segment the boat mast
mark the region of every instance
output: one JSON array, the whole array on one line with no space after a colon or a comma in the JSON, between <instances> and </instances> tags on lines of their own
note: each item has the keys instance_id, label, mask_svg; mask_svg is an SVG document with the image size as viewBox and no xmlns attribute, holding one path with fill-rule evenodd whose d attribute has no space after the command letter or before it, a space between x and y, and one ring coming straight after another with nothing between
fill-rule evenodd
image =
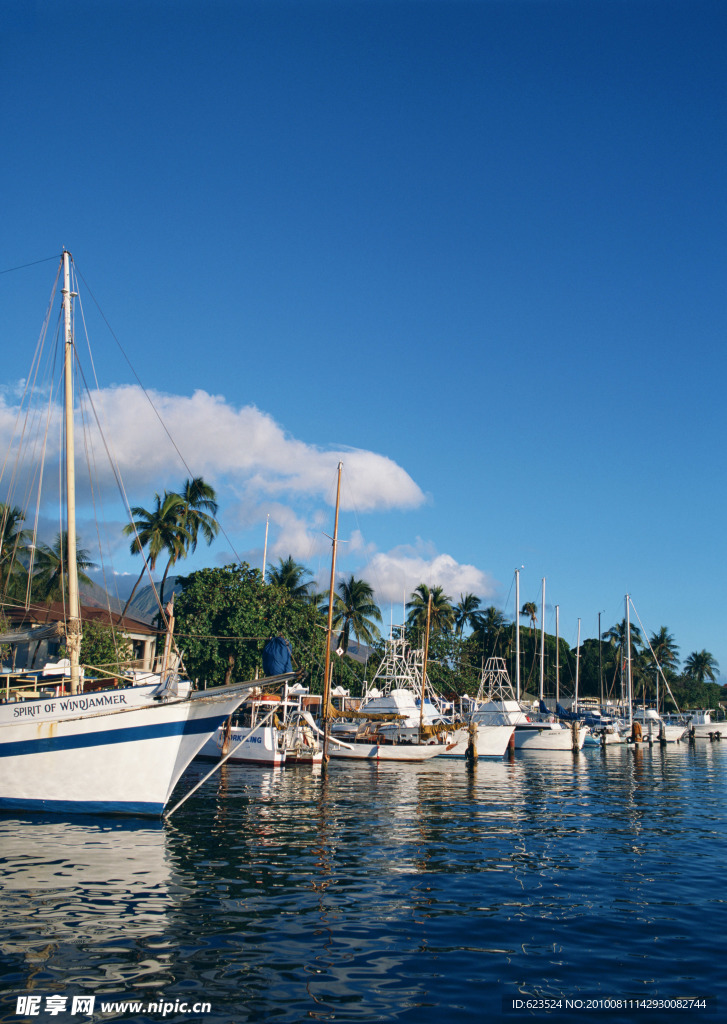
<instances>
[{"instance_id":1,"label":"boat mast","mask_svg":"<svg viewBox=\"0 0 727 1024\"><path fill-rule=\"evenodd\" d=\"M340 502L341 475L343 463L339 461L334 526L334 532L332 540L332 550L331 571L329 591L329 599L324 670L323 715L324 733L323 762L327 763L329 759L328 749L329 745L330 717L329 711L330 703L331 645L336 563L339 512Z\"/></svg>"},{"instance_id":2,"label":"boat mast","mask_svg":"<svg viewBox=\"0 0 727 1024\"><path fill-rule=\"evenodd\" d=\"M519 627L520 605L519 569L515 569L515 630L516 628L515 641L516 675L516 693L517 701L520 701L521 682L520 671L520 632Z\"/></svg>"},{"instance_id":3,"label":"boat mast","mask_svg":"<svg viewBox=\"0 0 727 1024\"><path fill-rule=\"evenodd\" d=\"M556 709L559 702L559 606L556 604L555 609L556 637Z\"/></svg>"},{"instance_id":4,"label":"boat mast","mask_svg":"<svg viewBox=\"0 0 727 1024\"><path fill-rule=\"evenodd\" d=\"M544 666L545 626L544 622L545 614L545 578L542 578L542 585L541 610L541 647L540 670L540 674L539 697L540 701L544 701Z\"/></svg>"},{"instance_id":5,"label":"boat mast","mask_svg":"<svg viewBox=\"0 0 727 1024\"><path fill-rule=\"evenodd\" d=\"M428 657L430 624L431 618L432 596L431 591L429 591L427 608L426 627L423 657L422 678L422 685L420 711L419 736L419 742L422 743L422 735L425 695L426 693L426 678Z\"/></svg>"},{"instance_id":6,"label":"boat mast","mask_svg":"<svg viewBox=\"0 0 727 1024\"><path fill-rule=\"evenodd\" d=\"M604 708L603 697L603 661L601 643L601 613L599 610L598 615L598 680L601 696L601 708Z\"/></svg>"},{"instance_id":7,"label":"boat mast","mask_svg":"<svg viewBox=\"0 0 727 1024\"><path fill-rule=\"evenodd\" d=\"M263 557L262 574L262 581L264 585L266 576L266 565L267 551L268 541L269 521L270 515L268 514L266 518L266 524L265 537Z\"/></svg>"},{"instance_id":8,"label":"boat mast","mask_svg":"<svg viewBox=\"0 0 727 1024\"><path fill-rule=\"evenodd\" d=\"M80 606L78 584L75 500L75 463L73 405L73 361L74 349L71 302L74 295L71 291L70 264L71 254L64 249L62 258L64 273L63 300L65 337L64 352L64 393L67 526L68 618L66 629L66 647L69 655L71 676L70 687L72 694L80 690L80 674L79 670L81 634Z\"/></svg>"},{"instance_id":9,"label":"boat mast","mask_svg":"<svg viewBox=\"0 0 727 1024\"><path fill-rule=\"evenodd\" d=\"M627 675L627 688L629 715L629 728L631 728L633 720L632 697L631 651L630 629L629 606L629 595L625 596L625 616L626 638L626 647L627 655L626 659Z\"/></svg>"},{"instance_id":10,"label":"boat mast","mask_svg":"<svg viewBox=\"0 0 727 1024\"><path fill-rule=\"evenodd\" d=\"M575 711L578 712L579 684L579 674L580 652L581 619L579 617L578 622L576 655L575 697Z\"/></svg>"}]
</instances>

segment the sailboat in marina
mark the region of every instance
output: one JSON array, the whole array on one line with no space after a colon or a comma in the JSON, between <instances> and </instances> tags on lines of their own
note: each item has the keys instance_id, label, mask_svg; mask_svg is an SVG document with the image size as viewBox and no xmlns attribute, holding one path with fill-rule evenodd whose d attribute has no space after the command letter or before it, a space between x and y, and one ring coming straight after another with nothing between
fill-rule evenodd
<instances>
[{"instance_id":1,"label":"sailboat in marina","mask_svg":"<svg viewBox=\"0 0 727 1024\"><path fill-rule=\"evenodd\" d=\"M548 712L537 712L522 709L520 698L519 589L519 571L516 570L516 693L514 690L503 658L494 657L488 658L484 668L476 701L476 708L470 719L481 727L496 724L514 726L513 748L524 752L581 750L588 730L576 722L572 730ZM542 583L541 620L540 692L540 707L544 707L544 643L545 579Z\"/></svg>"},{"instance_id":2,"label":"sailboat in marina","mask_svg":"<svg viewBox=\"0 0 727 1024\"><path fill-rule=\"evenodd\" d=\"M59 693L56 684L45 686L37 680L30 686L3 687L0 708L0 808L18 808L69 813L117 813L160 816L182 774L211 735L262 681L250 681L199 691L168 669L141 685L114 686L85 693L80 667L82 627L79 595L76 538L73 366L76 357L73 333L71 254L62 252L65 461L68 602L65 629L70 671L70 693ZM266 683L284 682L287 676Z\"/></svg>"}]
</instances>

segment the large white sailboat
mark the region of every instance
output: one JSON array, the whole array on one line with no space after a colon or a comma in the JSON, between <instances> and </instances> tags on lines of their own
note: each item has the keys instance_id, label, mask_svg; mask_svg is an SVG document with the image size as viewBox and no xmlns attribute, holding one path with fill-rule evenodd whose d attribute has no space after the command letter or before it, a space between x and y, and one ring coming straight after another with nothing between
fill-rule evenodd
<instances>
[{"instance_id":1,"label":"large white sailboat","mask_svg":"<svg viewBox=\"0 0 727 1024\"><path fill-rule=\"evenodd\" d=\"M30 688L4 688L0 706L0 808L22 808L69 813L116 813L160 815L183 771L220 724L231 715L260 680L199 691L170 674L155 678L148 685L111 687L86 694L79 670L81 623L76 550L73 375L74 349L70 252L62 252L63 275L65 463L68 548L67 552L68 612L66 623L66 646L70 662L70 695L56 695L55 687L37 684Z\"/></svg>"}]
</instances>

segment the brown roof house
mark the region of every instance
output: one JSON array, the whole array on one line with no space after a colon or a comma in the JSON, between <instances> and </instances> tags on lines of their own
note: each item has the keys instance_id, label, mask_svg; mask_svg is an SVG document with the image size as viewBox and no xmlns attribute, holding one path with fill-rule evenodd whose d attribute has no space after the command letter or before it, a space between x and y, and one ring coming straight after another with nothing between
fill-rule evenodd
<instances>
[{"instance_id":1,"label":"brown roof house","mask_svg":"<svg viewBox=\"0 0 727 1024\"><path fill-rule=\"evenodd\" d=\"M41 669L45 663L58 658L60 648L65 642L65 615L66 609L61 602L32 604L27 608L6 608L3 612L13 634L0 635L0 642L11 644L11 657L3 659L4 666L12 671L27 669ZM132 644L134 663L134 668L144 671L153 671L156 649L157 632L147 623L112 612L104 608L81 606L81 622L95 621L107 626L112 626Z\"/></svg>"}]
</instances>

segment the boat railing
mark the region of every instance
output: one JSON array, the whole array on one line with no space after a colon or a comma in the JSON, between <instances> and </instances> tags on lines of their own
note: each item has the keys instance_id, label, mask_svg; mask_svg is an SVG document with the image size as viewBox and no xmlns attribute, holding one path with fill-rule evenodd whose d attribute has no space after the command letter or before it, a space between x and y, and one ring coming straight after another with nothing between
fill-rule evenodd
<instances>
[{"instance_id":1,"label":"boat railing","mask_svg":"<svg viewBox=\"0 0 727 1024\"><path fill-rule=\"evenodd\" d=\"M5 703L15 700L36 699L40 697L46 692L50 685L47 681L38 690L38 682L42 675L15 674L4 674L3 699Z\"/></svg>"}]
</instances>

